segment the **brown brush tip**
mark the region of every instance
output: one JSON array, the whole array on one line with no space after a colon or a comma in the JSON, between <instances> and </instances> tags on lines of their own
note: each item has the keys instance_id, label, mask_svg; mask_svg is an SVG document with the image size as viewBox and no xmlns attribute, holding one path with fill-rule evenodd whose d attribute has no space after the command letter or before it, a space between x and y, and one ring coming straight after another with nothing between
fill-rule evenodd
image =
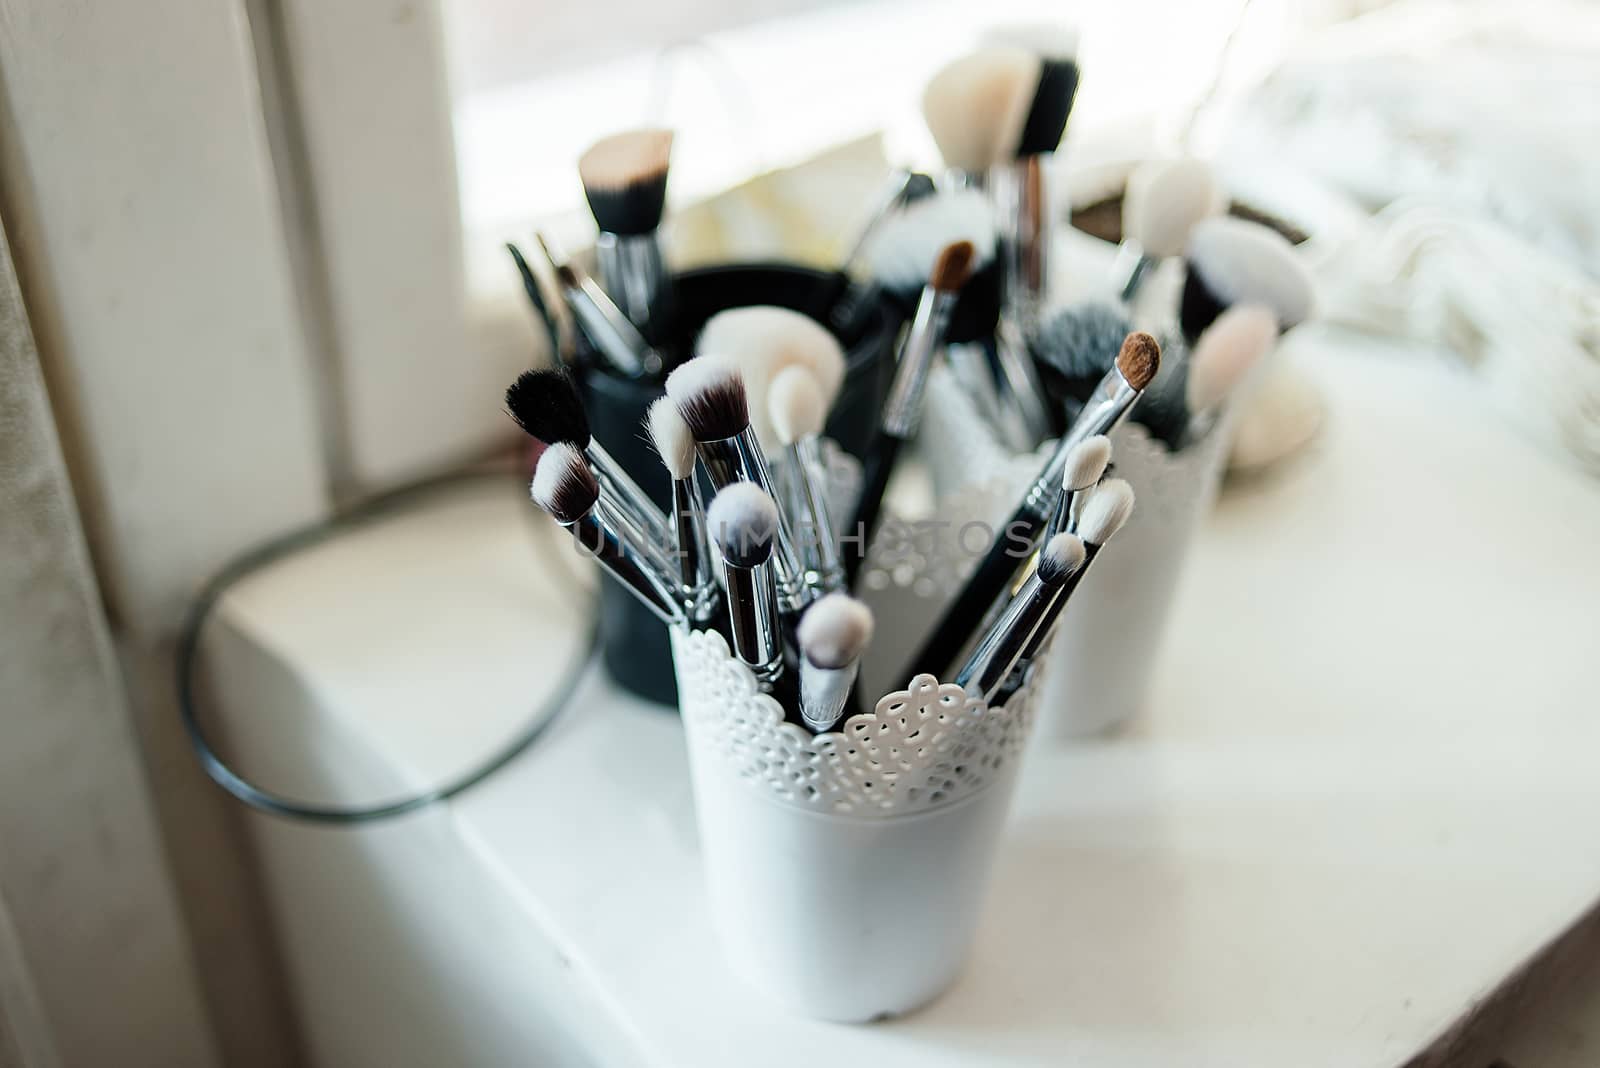
<instances>
[{"instance_id":1,"label":"brown brush tip","mask_svg":"<svg viewBox=\"0 0 1600 1068\"><path fill-rule=\"evenodd\" d=\"M1118 371L1133 389L1142 392L1154 378L1160 367L1161 352L1159 344L1152 335L1142 332L1134 332L1126 335L1116 360Z\"/></svg>"},{"instance_id":2,"label":"brown brush tip","mask_svg":"<svg viewBox=\"0 0 1600 1068\"><path fill-rule=\"evenodd\" d=\"M960 290L971 274L976 254L975 245L969 241L959 241L945 247L939 254L930 276L930 286L941 292L954 292Z\"/></svg>"}]
</instances>

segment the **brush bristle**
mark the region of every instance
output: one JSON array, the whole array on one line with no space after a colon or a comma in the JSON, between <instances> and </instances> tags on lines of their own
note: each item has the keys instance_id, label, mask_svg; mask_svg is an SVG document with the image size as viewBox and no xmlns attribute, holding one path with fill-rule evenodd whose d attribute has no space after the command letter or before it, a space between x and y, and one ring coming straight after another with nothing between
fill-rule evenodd
<instances>
[{"instance_id":1,"label":"brush bristle","mask_svg":"<svg viewBox=\"0 0 1600 1068\"><path fill-rule=\"evenodd\" d=\"M1094 435L1077 444L1068 454L1062 485L1067 491L1078 492L1087 489L1099 482L1111 458L1112 448L1109 438L1104 435Z\"/></svg>"},{"instance_id":2,"label":"brush bristle","mask_svg":"<svg viewBox=\"0 0 1600 1068\"><path fill-rule=\"evenodd\" d=\"M717 493L707 511L707 526L725 561L736 566L748 568L764 562L770 557L779 519L778 509L771 496L754 483L741 481L730 484Z\"/></svg>"},{"instance_id":3,"label":"brush bristle","mask_svg":"<svg viewBox=\"0 0 1600 1068\"><path fill-rule=\"evenodd\" d=\"M1219 214L1226 207L1226 199L1210 167L1198 159L1150 160L1136 168L1129 177L1123 204L1123 234L1138 242L1144 254L1154 258L1166 258L1181 255L1186 247L1191 231L1202 220Z\"/></svg>"},{"instance_id":4,"label":"brush bristle","mask_svg":"<svg viewBox=\"0 0 1600 1068\"><path fill-rule=\"evenodd\" d=\"M672 478L678 481L692 476L696 454L693 436L672 400L662 396L653 402L647 411L647 427L653 444Z\"/></svg>"},{"instance_id":5,"label":"brush bristle","mask_svg":"<svg viewBox=\"0 0 1600 1068\"><path fill-rule=\"evenodd\" d=\"M1187 252L1191 275L1205 285L1221 308L1244 302L1266 305L1273 311L1282 329L1293 327L1311 316L1315 294L1310 276L1286 238L1266 225L1227 216L1204 219L1191 230Z\"/></svg>"},{"instance_id":6,"label":"brush bristle","mask_svg":"<svg viewBox=\"0 0 1600 1068\"><path fill-rule=\"evenodd\" d=\"M697 351L717 354L737 362L745 386L750 424L764 450L774 453L781 445L771 421L769 396L773 379L787 367L799 366L811 372L823 392L824 408L830 408L841 386L845 370L845 355L839 342L824 326L798 311L774 306L748 306L722 311L708 320L697 341Z\"/></svg>"},{"instance_id":7,"label":"brush bristle","mask_svg":"<svg viewBox=\"0 0 1600 1068\"><path fill-rule=\"evenodd\" d=\"M1056 23L1040 23L995 28L984 34L983 43L1022 48L1041 57L1041 68L1031 105L1014 149L1014 155L1020 158L1054 151L1060 144L1073 106L1080 78L1077 56L1079 35L1075 25Z\"/></svg>"},{"instance_id":8,"label":"brush bristle","mask_svg":"<svg viewBox=\"0 0 1600 1068\"><path fill-rule=\"evenodd\" d=\"M931 271L929 283L935 290L948 293L959 291L971 274L976 250L970 241L959 241L944 248L939 254Z\"/></svg>"},{"instance_id":9,"label":"brush bristle","mask_svg":"<svg viewBox=\"0 0 1600 1068\"><path fill-rule=\"evenodd\" d=\"M970 272L978 272L994 259L996 238L993 209L983 193L968 189L924 197L884 220L866 253L872 272L880 283L900 296L914 298L929 281L940 254L953 243L970 242L974 251Z\"/></svg>"},{"instance_id":10,"label":"brush bristle","mask_svg":"<svg viewBox=\"0 0 1600 1068\"><path fill-rule=\"evenodd\" d=\"M1028 49L997 45L983 47L946 65L930 80L923 94L923 117L948 168L980 173L1011 155L1019 141L1040 77L1040 58Z\"/></svg>"},{"instance_id":11,"label":"brush bristle","mask_svg":"<svg viewBox=\"0 0 1600 1068\"><path fill-rule=\"evenodd\" d=\"M1132 329L1132 323L1122 311L1108 303L1096 301L1079 304L1065 309L1039 325L1029 341L1030 351L1056 373L1066 379L1096 381L1113 367L1124 340Z\"/></svg>"},{"instance_id":12,"label":"brush bristle","mask_svg":"<svg viewBox=\"0 0 1600 1068\"><path fill-rule=\"evenodd\" d=\"M1089 493L1081 512L1077 530L1084 543L1102 547L1120 530L1132 513L1134 505L1134 493L1129 483L1121 479L1109 479L1102 482Z\"/></svg>"},{"instance_id":13,"label":"brush bristle","mask_svg":"<svg viewBox=\"0 0 1600 1068\"><path fill-rule=\"evenodd\" d=\"M812 665L827 670L842 669L857 661L871 640L875 623L873 613L864 603L844 593L836 592L822 597L807 608L798 625L796 637L802 653Z\"/></svg>"},{"instance_id":14,"label":"brush bristle","mask_svg":"<svg viewBox=\"0 0 1600 1068\"><path fill-rule=\"evenodd\" d=\"M681 365L666 378L665 390L697 441L716 441L734 437L750 426L747 396L740 370L732 361L717 354L699 355Z\"/></svg>"},{"instance_id":15,"label":"brush bristle","mask_svg":"<svg viewBox=\"0 0 1600 1068\"><path fill-rule=\"evenodd\" d=\"M1040 582L1047 587L1059 586L1082 566L1086 553L1083 540L1071 533L1060 533L1051 538L1041 550L1037 571Z\"/></svg>"},{"instance_id":16,"label":"brush bristle","mask_svg":"<svg viewBox=\"0 0 1600 1068\"><path fill-rule=\"evenodd\" d=\"M540 507L564 525L575 522L589 512L598 500L600 493L599 485L582 452L567 442L550 444L539 459L531 486L531 496Z\"/></svg>"},{"instance_id":17,"label":"brush bristle","mask_svg":"<svg viewBox=\"0 0 1600 1068\"><path fill-rule=\"evenodd\" d=\"M1189 411L1196 413L1208 411L1221 402L1274 345L1278 337L1277 320L1272 310L1262 305L1246 304L1234 306L1224 313L1202 334L1193 351L1186 383L1186 398Z\"/></svg>"},{"instance_id":18,"label":"brush bristle","mask_svg":"<svg viewBox=\"0 0 1600 1068\"><path fill-rule=\"evenodd\" d=\"M1155 338L1148 333L1135 331L1126 336L1116 359L1116 365L1121 375L1134 390L1142 391L1156 375L1160 366L1161 348Z\"/></svg>"},{"instance_id":19,"label":"brush bristle","mask_svg":"<svg viewBox=\"0 0 1600 1068\"><path fill-rule=\"evenodd\" d=\"M821 432L827 412L826 401L814 375L803 367L792 365L779 372L772 382L767 399L768 414L777 441L785 446Z\"/></svg>"},{"instance_id":20,"label":"brush bristle","mask_svg":"<svg viewBox=\"0 0 1600 1068\"><path fill-rule=\"evenodd\" d=\"M505 392L506 410L526 433L547 444L569 442L586 449L591 440L591 432L584 407L575 382L564 369L540 369L523 372Z\"/></svg>"},{"instance_id":21,"label":"brush bristle","mask_svg":"<svg viewBox=\"0 0 1600 1068\"><path fill-rule=\"evenodd\" d=\"M648 234L659 227L664 209L673 133L662 129L642 129L615 134L596 142L579 158L578 171L599 230L622 235Z\"/></svg>"}]
</instances>

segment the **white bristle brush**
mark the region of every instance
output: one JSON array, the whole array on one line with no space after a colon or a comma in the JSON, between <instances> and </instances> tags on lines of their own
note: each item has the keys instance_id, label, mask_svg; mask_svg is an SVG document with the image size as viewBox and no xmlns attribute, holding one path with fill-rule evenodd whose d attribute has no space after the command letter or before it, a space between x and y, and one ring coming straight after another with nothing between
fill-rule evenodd
<instances>
[{"instance_id":1,"label":"white bristle brush","mask_svg":"<svg viewBox=\"0 0 1600 1068\"><path fill-rule=\"evenodd\" d=\"M830 409L842 386L846 360L841 344L827 328L800 312L776 306L755 305L721 311L706 322L696 343L696 350L736 361L749 399L749 422L765 452L774 456L782 448L771 422L767 397L772 381L785 368L796 364L812 372L822 390L826 407Z\"/></svg>"},{"instance_id":2,"label":"white bristle brush","mask_svg":"<svg viewBox=\"0 0 1600 1068\"><path fill-rule=\"evenodd\" d=\"M1224 400L1275 345L1278 339L1278 320L1271 309L1259 304L1234 305L1222 313L1197 342L1188 363L1185 391L1188 419L1187 436L1192 439L1204 433Z\"/></svg>"},{"instance_id":3,"label":"white bristle brush","mask_svg":"<svg viewBox=\"0 0 1600 1068\"><path fill-rule=\"evenodd\" d=\"M1057 534L1070 529L1075 503L1080 502L1083 494L1099 483L1111 459L1112 447L1109 438L1104 435L1094 435L1075 445L1068 454L1061 487L1043 538L1048 541Z\"/></svg>"},{"instance_id":4,"label":"white bristle brush","mask_svg":"<svg viewBox=\"0 0 1600 1068\"><path fill-rule=\"evenodd\" d=\"M964 240L973 246L972 271L981 270L993 259L996 247L996 234L992 210L987 198L976 190L958 190L922 198L885 220L865 251L872 273L884 287L904 298L916 295L925 287L942 253L951 245Z\"/></svg>"},{"instance_id":5,"label":"white bristle brush","mask_svg":"<svg viewBox=\"0 0 1600 1068\"><path fill-rule=\"evenodd\" d=\"M986 45L945 65L928 82L922 98L923 117L947 168L954 172L958 184L982 184L983 176L992 165L1015 153L1040 80L1041 58L1032 50L1004 45Z\"/></svg>"},{"instance_id":6,"label":"white bristle brush","mask_svg":"<svg viewBox=\"0 0 1600 1068\"><path fill-rule=\"evenodd\" d=\"M690 616L699 624L708 621L714 609L716 586L704 553L705 516L698 483L695 479L695 443L690 430L669 398L661 397L652 403L647 413L647 428L653 444L672 480L672 513L670 517L681 592Z\"/></svg>"},{"instance_id":7,"label":"white bristle brush","mask_svg":"<svg viewBox=\"0 0 1600 1068\"><path fill-rule=\"evenodd\" d=\"M1046 542L1041 549L1037 568L980 639L977 646L957 675L955 681L970 694L988 700L996 694L1011 674L1030 638L1042 628L1052 605L1067 582L1085 563L1085 547L1078 537L1062 532Z\"/></svg>"},{"instance_id":8,"label":"white bristle brush","mask_svg":"<svg viewBox=\"0 0 1600 1068\"><path fill-rule=\"evenodd\" d=\"M775 376L768 393L768 414L777 440L784 449L779 466L779 480L809 583L823 590L837 589L845 578L837 543L837 530L829 510L820 439L829 403L815 375L802 365L789 365Z\"/></svg>"},{"instance_id":9,"label":"white bristle brush","mask_svg":"<svg viewBox=\"0 0 1600 1068\"><path fill-rule=\"evenodd\" d=\"M1286 330L1309 318L1314 308L1314 287L1309 273L1285 237L1265 225L1231 217L1221 216L1201 220L1191 231L1186 252L1188 270L1180 302L1179 321L1185 336L1193 343L1225 309L1235 304L1251 303L1267 305L1277 317L1280 328Z\"/></svg>"},{"instance_id":10,"label":"white bristle brush","mask_svg":"<svg viewBox=\"0 0 1600 1068\"><path fill-rule=\"evenodd\" d=\"M597 266L606 292L640 331L658 332L671 305L669 276L657 234L664 211L673 133L664 129L640 129L620 133L601 139L583 153L578 162L579 176L599 230L595 249Z\"/></svg>"},{"instance_id":11,"label":"white bristle brush","mask_svg":"<svg viewBox=\"0 0 1600 1068\"><path fill-rule=\"evenodd\" d=\"M720 552L730 619L730 632L735 655L749 667L763 689L770 690L783 672L783 657L777 610L777 592L772 567L774 542L780 514L771 496L751 482L735 482L718 491L707 512L708 531Z\"/></svg>"},{"instance_id":12,"label":"white bristle brush","mask_svg":"<svg viewBox=\"0 0 1600 1068\"><path fill-rule=\"evenodd\" d=\"M860 657L873 636L874 616L865 604L843 593L830 593L809 606L799 622L796 635L800 653L800 711L803 722L816 733L826 732L837 724L857 675Z\"/></svg>"},{"instance_id":13,"label":"white bristle brush","mask_svg":"<svg viewBox=\"0 0 1600 1068\"><path fill-rule=\"evenodd\" d=\"M1124 302L1132 302L1150 270L1162 261L1183 254L1191 231L1201 220L1218 215L1226 208L1227 198L1208 163L1192 158L1148 161L1137 166L1129 176L1124 195L1122 217L1123 239L1113 271L1113 279Z\"/></svg>"}]
</instances>

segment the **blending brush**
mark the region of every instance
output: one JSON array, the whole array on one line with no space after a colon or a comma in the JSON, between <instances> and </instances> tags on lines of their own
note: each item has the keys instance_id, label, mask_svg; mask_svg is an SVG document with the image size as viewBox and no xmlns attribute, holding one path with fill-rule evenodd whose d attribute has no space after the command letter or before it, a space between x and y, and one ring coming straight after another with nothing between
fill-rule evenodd
<instances>
[{"instance_id":1,"label":"blending brush","mask_svg":"<svg viewBox=\"0 0 1600 1068\"><path fill-rule=\"evenodd\" d=\"M771 690L784 671L783 645L779 628L777 592L772 567L774 539L779 527L779 512L771 496L752 482L733 482L718 491L707 512L709 532L720 553L729 614L733 650L738 659L749 667L763 690Z\"/></svg>"},{"instance_id":2,"label":"blending brush","mask_svg":"<svg viewBox=\"0 0 1600 1068\"><path fill-rule=\"evenodd\" d=\"M1225 208L1227 199L1209 165L1195 158L1147 161L1133 170L1125 188L1122 213L1122 239L1112 271L1114 284L1123 302L1131 304L1150 271L1164 260L1182 255L1193 227L1203 220L1220 214Z\"/></svg>"},{"instance_id":3,"label":"blending brush","mask_svg":"<svg viewBox=\"0 0 1600 1068\"><path fill-rule=\"evenodd\" d=\"M662 358L604 290L581 268L555 253L543 235L536 234L537 241L551 265L573 317L598 354L619 373L634 378L658 374L663 366Z\"/></svg>"},{"instance_id":4,"label":"blending brush","mask_svg":"<svg viewBox=\"0 0 1600 1068\"><path fill-rule=\"evenodd\" d=\"M1104 435L1094 435L1078 443L1068 452L1060 490L1055 502L1042 539L1047 542L1058 534L1072 529L1074 510L1084 493L1099 483L1111 459L1112 447L1109 438Z\"/></svg>"},{"instance_id":5,"label":"blending brush","mask_svg":"<svg viewBox=\"0 0 1600 1068\"><path fill-rule=\"evenodd\" d=\"M840 588L846 577L840 560L836 529L828 505L820 438L828 402L814 374L800 365L791 365L781 370L772 381L767 398L770 420L778 441L785 448L777 473L792 527L797 520L805 527L795 533L808 585L825 591Z\"/></svg>"},{"instance_id":6,"label":"blending brush","mask_svg":"<svg viewBox=\"0 0 1600 1068\"><path fill-rule=\"evenodd\" d=\"M585 553L592 556L642 603L667 625L682 625L686 620L674 581L628 530L613 522L613 515L601 505L601 486L580 450L568 443L552 443L540 457L531 486L531 496L537 504L571 532Z\"/></svg>"},{"instance_id":7,"label":"blending brush","mask_svg":"<svg viewBox=\"0 0 1600 1068\"><path fill-rule=\"evenodd\" d=\"M841 387L845 372L845 355L836 337L824 326L803 313L777 306L757 305L730 309L713 316L702 328L695 349L736 362L749 402L749 421L763 450L769 455L778 455L783 449L772 424L767 396L775 377L789 366L800 366L813 374L823 394L825 411L831 407Z\"/></svg>"},{"instance_id":8,"label":"blending brush","mask_svg":"<svg viewBox=\"0 0 1600 1068\"><path fill-rule=\"evenodd\" d=\"M871 640L874 628L874 615L865 604L843 593L829 593L809 606L799 622L796 634L800 655L800 715L804 724L817 734L828 731L837 724L844 710L857 675L861 655Z\"/></svg>"},{"instance_id":9,"label":"blending brush","mask_svg":"<svg viewBox=\"0 0 1600 1068\"><path fill-rule=\"evenodd\" d=\"M692 434L670 399L663 396L652 403L647 414L647 430L672 480L673 513L672 518L679 581L682 595L691 619L698 624L707 623L715 612L717 588L705 555L705 516L699 485L694 477L695 445Z\"/></svg>"},{"instance_id":10,"label":"blending brush","mask_svg":"<svg viewBox=\"0 0 1600 1068\"><path fill-rule=\"evenodd\" d=\"M763 453L750 424L748 399L738 366L716 355L700 355L683 363L668 376L664 389L695 438L697 454L714 488L720 492L738 481L751 482L770 498L773 492L773 481ZM780 605L787 612L797 612L810 598L803 566L785 518L779 512L773 541Z\"/></svg>"},{"instance_id":11,"label":"blending brush","mask_svg":"<svg viewBox=\"0 0 1600 1068\"><path fill-rule=\"evenodd\" d=\"M670 321L672 306L671 283L657 235L664 211L673 133L664 129L645 129L622 132L598 141L579 157L578 168L584 191L599 230L595 251L602 286L632 323L649 338L661 338Z\"/></svg>"},{"instance_id":12,"label":"blending brush","mask_svg":"<svg viewBox=\"0 0 1600 1068\"><path fill-rule=\"evenodd\" d=\"M848 532L850 551L845 554L845 574L853 582L866 555L866 547L876 529L884 493L902 444L913 436L921 414L922 398L927 376L962 287L970 273L976 251L970 242L960 240L944 249L934 264L899 353L894 376L885 400L879 426L867 453L861 494Z\"/></svg>"},{"instance_id":13,"label":"blending brush","mask_svg":"<svg viewBox=\"0 0 1600 1068\"><path fill-rule=\"evenodd\" d=\"M924 120L948 169L947 184L952 187L983 186L989 168L1014 153L1040 83L1041 58L1029 49L990 44L957 59L938 70L925 87L922 102Z\"/></svg>"},{"instance_id":14,"label":"blending brush","mask_svg":"<svg viewBox=\"0 0 1600 1068\"><path fill-rule=\"evenodd\" d=\"M997 693L1011 674L1030 638L1045 625L1051 607L1067 582L1084 565L1085 547L1079 538L1069 533L1061 533L1047 541L1041 550L1037 568L984 634L971 655L956 676L955 682L969 693L987 701Z\"/></svg>"},{"instance_id":15,"label":"blending brush","mask_svg":"<svg viewBox=\"0 0 1600 1068\"><path fill-rule=\"evenodd\" d=\"M940 678L967 644L975 625L1010 582L1020 562L1030 556L1054 511L1073 449L1090 437L1109 434L1127 416L1160 367L1160 349L1153 336L1133 332L1125 340L1115 365L1091 396L1071 428L1062 436L1037 479L1030 485L986 555L946 610L914 658L907 678L925 672Z\"/></svg>"},{"instance_id":16,"label":"blending brush","mask_svg":"<svg viewBox=\"0 0 1600 1068\"><path fill-rule=\"evenodd\" d=\"M1266 305L1276 316L1281 329L1286 330L1308 318L1314 306L1314 292L1311 278L1286 238L1266 225L1226 216L1202 220L1191 230L1186 256L1188 269L1180 300L1178 319L1183 334L1191 344L1230 306L1241 302Z\"/></svg>"},{"instance_id":17,"label":"blending brush","mask_svg":"<svg viewBox=\"0 0 1600 1068\"><path fill-rule=\"evenodd\" d=\"M1174 452L1203 437L1214 425L1223 401L1274 346L1278 337L1278 322L1272 310L1261 304L1236 304L1225 311L1202 333L1188 358L1174 365L1170 377L1165 368L1140 407L1139 419Z\"/></svg>"},{"instance_id":18,"label":"blending brush","mask_svg":"<svg viewBox=\"0 0 1600 1068\"><path fill-rule=\"evenodd\" d=\"M581 450L606 492L607 502L659 558L670 541L667 521L655 503L593 437L584 406L573 377L565 369L540 369L523 372L505 392L507 412L529 436L547 445L566 442Z\"/></svg>"},{"instance_id":19,"label":"blending brush","mask_svg":"<svg viewBox=\"0 0 1600 1068\"><path fill-rule=\"evenodd\" d=\"M1027 671L1050 636L1058 618L1100 551L1123 526L1134 510L1134 496L1131 486L1124 480L1109 478L1091 491L1073 532L1082 543L1084 555L1082 564L1056 593L1038 624L1027 638L1021 652L1005 682L994 697L995 703L1002 704L1025 682Z\"/></svg>"}]
</instances>

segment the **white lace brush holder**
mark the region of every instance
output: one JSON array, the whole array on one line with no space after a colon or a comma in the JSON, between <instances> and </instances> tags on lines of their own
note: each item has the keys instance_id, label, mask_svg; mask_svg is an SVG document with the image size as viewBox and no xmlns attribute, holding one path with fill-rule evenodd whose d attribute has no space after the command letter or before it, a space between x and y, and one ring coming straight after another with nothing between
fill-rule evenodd
<instances>
[{"instance_id":1,"label":"white lace brush holder","mask_svg":"<svg viewBox=\"0 0 1600 1068\"><path fill-rule=\"evenodd\" d=\"M715 632L674 631L672 639L709 897L720 941L732 967L747 983L794 1014L842 1022L864 1022L905 1013L933 999L953 981L967 955L1032 718L1032 680L998 710L924 674L822 736L784 721L782 710ZM925 629L934 612L912 584L892 584L873 597L879 635ZM877 659L869 648L862 693L878 673L904 663L901 649Z\"/></svg>"}]
</instances>

